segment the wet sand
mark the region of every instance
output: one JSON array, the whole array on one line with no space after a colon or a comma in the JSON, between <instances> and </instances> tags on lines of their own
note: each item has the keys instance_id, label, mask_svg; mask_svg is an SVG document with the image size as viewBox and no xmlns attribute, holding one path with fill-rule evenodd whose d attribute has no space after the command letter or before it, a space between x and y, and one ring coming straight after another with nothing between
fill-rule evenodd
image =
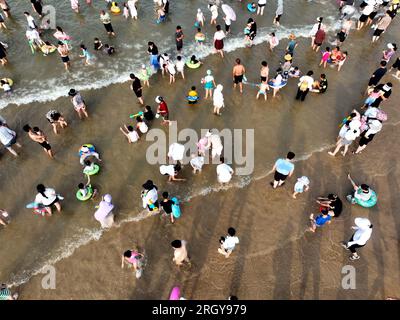
<instances>
[{"instance_id":1,"label":"wet sand","mask_svg":"<svg viewBox=\"0 0 400 320\"><path fill-rule=\"evenodd\" d=\"M286 46L282 43L275 54L267 53L265 44L229 53L222 62L218 56L211 56L199 70L187 70L185 83L178 78L176 85L168 86L166 78L151 79L151 88L144 91L145 101L154 107L154 96L162 94L169 105L172 119L177 120L179 128L255 128L255 169L252 182L247 187L240 177L234 177L230 190L200 195L183 204L183 217L173 227L156 216L137 222L127 222L100 235L98 224L93 218L95 202L79 203L75 198L75 186L83 180L77 154L80 144L93 143L99 150L103 160L101 174L92 179L101 194L112 193L116 205L117 223L131 220L140 213L140 185L151 178L160 189L182 197L200 194L209 186L216 187L215 166L206 166L201 176L193 176L189 167L185 167L182 176L189 179L184 183L168 184L156 166L147 165L144 156L149 141L130 146L118 130L119 125L129 122L129 114L138 112L139 106L127 83L82 93L89 106L90 118L81 122L73 110L68 98L62 98L50 103L7 108L1 112L11 127L16 129L23 147L20 158L14 160L9 153L1 152L2 167L0 192L1 204L11 212L14 222L0 233L2 243L0 277L15 283L31 276L31 270L37 270L48 261L56 261L71 249L64 241L73 246L74 240L100 238L76 249L72 255L56 263L57 290L43 290L40 285L42 276L35 276L19 289L22 299L166 299L172 285L181 285L185 297L189 299L223 299L234 293L241 299L379 299L398 295L400 253L398 248L400 233L400 219L396 213L400 201L397 196L399 172L396 163L399 153L396 142L400 114L396 108L399 97L398 81L389 74L383 79L394 83L394 94L383 106L390 117L383 129L361 155L331 158L326 152L334 144L340 120L353 108L361 106L368 77L375 69L385 42L400 40L394 33L399 24L396 20L385 36L377 45L360 50L370 39L370 31L353 32L343 47L352 54L340 73L330 68L324 70L317 67L320 57L308 49L309 39L301 39L295 54L295 64L304 72L313 68L316 76L323 71L328 75L329 87L327 94L317 96L310 93L303 105L294 101L297 80L291 81L274 101L255 100L256 89L246 86L244 95L232 91L230 71L236 57L240 57L247 68L249 81L257 82L260 60L267 58L273 72ZM357 181L370 184L378 192L379 200L377 207L368 210L346 204L341 217L315 234L305 234L309 215L316 207L313 198L335 191L344 199L351 188L345 177L349 170ZM357 268L357 290L341 290L341 267L349 263L348 254L338 244L351 236L350 228L356 216L369 216L374 226L374 233L367 246L360 251L362 258L352 264ZM202 101L195 107L186 107L185 94L194 83L200 88L200 80L209 66L213 67L217 83L223 83L227 107L220 118L212 116L211 101ZM55 188L65 197L62 213L43 219L33 216L24 206L34 198L36 184L41 183ZM276 158L285 155L289 148L298 154L295 173L284 189L273 191L269 185L271 176L266 176ZM134 244L145 247L149 262L142 279L137 282L130 269L120 270L120 254ZM28 140L21 130L25 122L45 129L54 148L56 160L49 160L38 145ZM177 238L187 239L193 267L178 271L172 263L171 241ZM217 253L218 239L231 226L235 227L241 242L230 258L226 259ZM70 126L56 138L44 116L51 107L64 113ZM311 179L311 191L295 200L290 197L296 178L304 174ZM156 120L153 127L161 127Z\"/></svg>"}]
</instances>

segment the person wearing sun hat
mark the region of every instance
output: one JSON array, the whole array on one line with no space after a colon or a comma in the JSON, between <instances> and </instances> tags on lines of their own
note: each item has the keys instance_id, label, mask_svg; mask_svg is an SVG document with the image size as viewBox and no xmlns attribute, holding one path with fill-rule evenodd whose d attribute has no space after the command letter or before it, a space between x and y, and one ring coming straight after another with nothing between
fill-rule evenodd
<instances>
[{"instance_id":1,"label":"person wearing sun hat","mask_svg":"<svg viewBox=\"0 0 400 320\"><path fill-rule=\"evenodd\" d=\"M288 38L289 38L289 42L286 48L286 53L291 55L292 57L294 54L294 50L298 45L297 41L295 41L296 37L293 33L291 33Z\"/></svg>"},{"instance_id":2,"label":"person wearing sun hat","mask_svg":"<svg viewBox=\"0 0 400 320\"><path fill-rule=\"evenodd\" d=\"M352 229L356 230L348 242L342 242L342 246L347 250L348 250L353 254L348 258L353 261L358 260L360 257L355 250L365 246L367 242L370 238L372 234L372 230L373 226L370 221L370 220L366 218L361 218L359 217L354 220L356 226L353 226Z\"/></svg>"}]
</instances>

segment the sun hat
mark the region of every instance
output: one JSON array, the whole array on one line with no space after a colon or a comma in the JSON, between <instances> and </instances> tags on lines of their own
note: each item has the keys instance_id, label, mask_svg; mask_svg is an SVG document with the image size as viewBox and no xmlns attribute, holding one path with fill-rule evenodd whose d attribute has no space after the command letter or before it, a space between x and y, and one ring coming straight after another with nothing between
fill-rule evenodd
<instances>
[{"instance_id":1,"label":"sun hat","mask_svg":"<svg viewBox=\"0 0 400 320\"><path fill-rule=\"evenodd\" d=\"M356 226L357 226L362 229L366 229L370 227L371 225L371 223L369 219L365 218L355 218L354 223L355 221Z\"/></svg>"},{"instance_id":2,"label":"sun hat","mask_svg":"<svg viewBox=\"0 0 400 320\"><path fill-rule=\"evenodd\" d=\"M292 40L296 39L296 36L292 33L289 35L289 39Z\"/></svg>"},{"instance_id":3,"label":"sun hat","mask_svg":"<svg viewBox=\"0 0 400 320\"><path fill-rule=\"evenodd\" d=\"M111 203L112 199L112 196L110 194L106 194L103 198L104 201L110 203Z\"/></svg>"},{"instance_id":4,"label":"sun hat","mask_svg":"<svg viewBox=\"0 0 400 320\"><path fill-rule=\"evenodd\" d=\"M163 100L164 99L160 96L158 96L155 98L155 102L157 103L161 103Z\"/></svg>"},{"instance_id":5,"label":"sun hat","mask_svg":"<svg viewBox=\"0 0 400 320\"><path fill-rule=\"evenodd\" d=\"M292 55L290 54L286 54L284 57L285 60L288 61L292 60Z\"/></svg>"}]
</instances>

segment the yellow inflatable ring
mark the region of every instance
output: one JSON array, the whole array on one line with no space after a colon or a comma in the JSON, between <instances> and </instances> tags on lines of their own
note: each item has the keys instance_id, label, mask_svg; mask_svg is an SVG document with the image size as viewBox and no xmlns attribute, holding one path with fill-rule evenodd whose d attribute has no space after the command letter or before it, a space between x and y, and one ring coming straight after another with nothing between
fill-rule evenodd
<instances>
[{"instance_id":1,"label":"yellow inflatable ring","mask_svg":"<svg viewBox=\"0 0 400 320\"><path fill-rule=\"evenodd\" d=\"M114 3L116 2L113 2L111 7L110 10L113 14L119 14L121 13L121 9Z\"/></svg>"},{"instance_id":2,"label":"yellow inflatable ring","mask_svg":"<svg viewBox=\"0 0 400 320\"><path fill-rule=\"evenodd\" d=\"M11 88L13 85L13 80L9 78L4 78L0 79L1 80L6 81L10 86ZM0 88L2 88L2 86L0 83Z\"/></svg>"}]
</instances>

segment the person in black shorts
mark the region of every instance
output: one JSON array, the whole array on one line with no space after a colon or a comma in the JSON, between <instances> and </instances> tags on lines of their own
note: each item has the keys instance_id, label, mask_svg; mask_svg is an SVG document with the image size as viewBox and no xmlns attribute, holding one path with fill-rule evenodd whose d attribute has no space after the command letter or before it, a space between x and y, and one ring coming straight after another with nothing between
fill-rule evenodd
<instances>
[{"instance_id":1,"label":"person in black shorts","mask_svg":"<svg viewBox=\"0 0 400 320\"><path fill-rule=\"evenodd\" d=\"M170 217L171 223L174 223L174 218L172 212L172 205L174 205L174 203L170 198L169 200L169 196L168 192L163 192L162 196L163 198L163 199L160 203L160 204L164 211L166 215Z\"/></svg>"},{"instance_id":2,"label":"person in black shorts","mask_svg":"<svg viewBox=\"0 0 400 320\"><path fill-rule=\"evenodd\" d=\"M53 155L50 144L48 143L47 138L43 132L37 127L32 128L27 124L28 125L24 125L23 130L28 133L29 137L43 147L45 152L47 153L50 158L53 158Z\"/></svg>"},{"instance_id":3,"label":"person in black shorts","mask_svg":"<svg viewBox=\"0 0 400 320\"><path fill-rule=\"evenodd\" d=\"M182 50L183 46L183 41L184 35L181 26L178 25L176 28L176 32L175 35L177 51L180 52Z\"/></svg>"},{"instance_id":4,"label":"person in black shorts","mask_svg":"<svg viewBox=\"0 0 400 320\"><path fill-rule=\"evenodd\" d=\"M393 69L397 69L397 73L396 71L395 77L400 78L400 57L397 57L397 58L395 62L392 66L389 71L391 71Z\"/></svg>"},{"instance_id":5,"label":"person in black shorts","mask_svg":"<svg viewBox=\"0 0 400 320\"><path fill-rule=\"evenodd\" d=\"M328 214L331 216L338 218L342 212L343 206L343 204L340 198L335 194L329 194L328 197L320 197L317 199L317 203L320 204L321 208L328 208Z\"/></svg>"},{"instance_id":6,"label":"person in black shorts","mask_svg":"<svg viewBox=\"0 0 400 320\"><path fill-rule=\"evenodd\" d=\"M134 75L136 74L131 73L130 76L130 78L132 81L131 87L138 99L141 104L143 105L144 103L142 96L142 86L139 78Z\"/></svg>"},{"instance_id":7,"label":"person in black shorts","mask_svg":"<svg viewBox=\"0 0 400 320\"><path fill-rule=\"evenodd\" d=\"M381 102L386 101L390 96L392 92L393 83L389 82L385 84L380 84L376 86L376 90L377 88L381 93L381 95L377 98L375 100L371 105L373 107L379 107Z\"/></svg>"},{"instance_id":8,"label":"person in black shorts","mask_svg":"<svg viewBox=\"0 0 400 320\"><path fill-rule=\"evenodd\" d=\"M42 5L42 0L31 0L31 3L34 10L41 18L43 14L42 13L43 8Z\"/></svg>"},{"instance_id":9,"label":"person in black shorts","mask_svg":"<svg viewBox=\"0 0 400 320\"><path fill-rule=\"evenodd\" d=\"M256 36L257 32L257 25L255 21L251 18L249 18L247 23L250 25L250 32L248 36L248 37L250 41L250 46L251 46L253 41Z\"/></svg>"},{"instance_id":10,"label":"person in black shorts","mask_svg":"<svg viewBox=\"0 0 400 320\"><path fill-rule=\"evenodd\" d=\"M386 61L381 61L380 63L380 67L374 72L369 81L367 91L372 88L376 86L380 81L387 71L386 65L387 65Z\"/></svg>"}]
</instances>

